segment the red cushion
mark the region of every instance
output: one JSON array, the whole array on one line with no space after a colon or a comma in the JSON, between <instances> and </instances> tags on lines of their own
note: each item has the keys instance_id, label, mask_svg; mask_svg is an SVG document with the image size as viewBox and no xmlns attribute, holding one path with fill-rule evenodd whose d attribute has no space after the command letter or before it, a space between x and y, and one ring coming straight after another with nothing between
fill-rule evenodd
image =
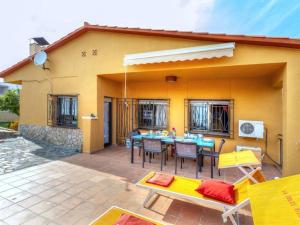
<instances>
[{"instance_id":1,"label":"red cushion","mask_svg":"<svg viewBox=\"0 0 300 225\"><path fill-rule=\"evenodd\" d=\"M151 178L146 181L148 183L155 184L160 186L167 187L174 181L174 176L169 175L161 173L155 173Z\"/></svg>"},{"instance_id":2,"label":"red cushion","mask_svg":"<svg viewBox=\"0 0 300 225\"><path fill-rule=\"evenodd\" d=\"M113 224L116 225L155 225L155 224L144 220L136 217L132 215L124 214L122 214L116 223Z\"/></svg>"},{"instance_id":3,"label":"red cushion","mask_svg":"<svg viewBox=\"0 0 300 225\"><path fill-rule=\"evenodd\" d=\"M231 204L235 204L235 198L234 189L234 185L225 182L213 180L206 180L208 181L203 181L200 186L195 190L204 196L211 198L227 203Z\"/></svg>"}]
</instances>

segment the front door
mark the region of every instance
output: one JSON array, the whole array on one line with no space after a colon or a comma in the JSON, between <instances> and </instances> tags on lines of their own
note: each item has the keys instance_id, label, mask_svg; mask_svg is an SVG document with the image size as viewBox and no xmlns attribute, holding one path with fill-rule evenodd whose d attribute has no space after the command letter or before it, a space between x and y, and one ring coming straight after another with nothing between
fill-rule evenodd
<instances>
[{"instance_id":1,"label":"front door","mask_svg":"<svg viewBox=\"0 0 300 225\"><path fill-rule=\"evenodd\" d=\"M113 144L111 143L112 141L112 98L106 97L104 99L104 145L107 146Z\"/></svg>"}]
</instances>

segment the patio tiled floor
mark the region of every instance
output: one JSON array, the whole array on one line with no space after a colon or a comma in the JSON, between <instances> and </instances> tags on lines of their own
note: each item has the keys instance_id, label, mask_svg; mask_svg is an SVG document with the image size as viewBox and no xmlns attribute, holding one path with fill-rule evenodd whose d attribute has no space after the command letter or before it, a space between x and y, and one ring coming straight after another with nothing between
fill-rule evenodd
<instances>
[{"instance_id":1,"label":"patio tiled floor","mask_svg":"<svg viewBox=\"0 0 300 225\"><path fill-rule=\"evenodd\" d=\"M146 163L145 169L141 169L141 162L138 156L134 165L129 163L129 151L121 147L110 147L96 154L78 154L65 158L61 161L54 161L20 170L0 176L0 224L87 224L113 205L119 206L167 223L179 225L211 225L222 224L219 211L194 205L190 203L162 196L148 209L142 208L142 203L148 192L137 187L133 184L150 170L157 170L159 166L158 161L154 160L152 164ZM194 177L194 162L185 161L183 170L179 170L179 174L190 177ZM222 173L221 179L234 180L241 175L235 170L229 170ZM280 175L274 167L266 164L263 168L265 173L268 178ZM241 224L252 224L249 209L242 210ZM173 161L169 160L165 171L173 173L174 167ZM200 177L209 177L209 162L206 166Z\"/></svg>"},{"instance_id":2,"label":"patio tiled floor","mask_svg":"<svg viewBox=\"0 0 300 225\"><path fill-rule=\"evenodd\" d=\"M67 149L62 147L35 141L29 140L22 137L17 137L13 138L0 139L0 175L3 174L29 167L31 166L49 162L53 160L57 160L61 158L76 154L79 152L74 149Z\"/></svg>"}]
</instances>

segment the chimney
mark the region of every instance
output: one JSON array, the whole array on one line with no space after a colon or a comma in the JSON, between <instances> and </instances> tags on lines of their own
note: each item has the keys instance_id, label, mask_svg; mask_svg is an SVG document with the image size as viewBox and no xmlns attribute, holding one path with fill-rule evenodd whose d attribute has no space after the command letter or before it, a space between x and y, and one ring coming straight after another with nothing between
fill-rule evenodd
<instances>
[{"instance_id":1,"label":"chimney","mask_svg":"<svg viewBox=\"0 0 300 225\"><path fill-rule=\"evenodd\" d=\"M47 40L45 38L41 37L33 37L35 38L31 38L30 41L29 48L29 52L30 56L31 56L45 49L49 44Z\"/></svg>"}]
</instances>

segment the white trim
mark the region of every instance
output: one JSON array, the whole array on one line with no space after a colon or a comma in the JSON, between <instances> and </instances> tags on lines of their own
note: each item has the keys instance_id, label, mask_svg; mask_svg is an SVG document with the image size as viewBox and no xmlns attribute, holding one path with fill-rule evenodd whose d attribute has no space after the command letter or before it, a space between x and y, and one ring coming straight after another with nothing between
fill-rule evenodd
<instances>
[{"instance_id":1,"label":"white trim","mask_svg":"<svg viewBox=\"0 0 300 225\"><path fill-rule=\"evenodd\" d=\"M129 54L125 55L123 62L123 66L131 65L135 65L153 63L171 62L178 61L182 61L198 59L203 59L218 58L226 56L227 57L233 57L233 50L235 47L235 42L230 42L228 43L216 44L192 47L167 50L146 52L134 54Z\"/></svg>"}]
</instances>

